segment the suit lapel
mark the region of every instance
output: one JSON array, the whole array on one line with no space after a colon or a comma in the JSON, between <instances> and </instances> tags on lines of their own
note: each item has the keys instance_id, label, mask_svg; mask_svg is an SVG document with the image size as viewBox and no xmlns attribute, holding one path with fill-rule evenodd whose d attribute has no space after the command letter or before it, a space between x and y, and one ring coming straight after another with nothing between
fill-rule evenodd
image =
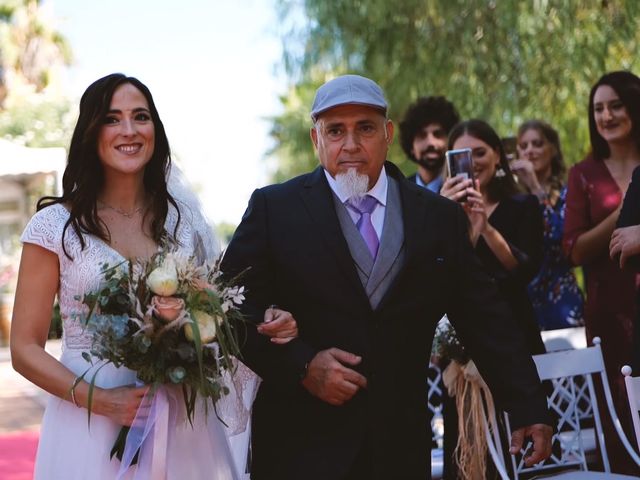
<instances>
[{"instance_id":1,"label":"suit lapel","mask_svg":"<svg viewBox=\"0 0 640 480\"><path fill-rule=\"evenodd\" d=\"M421 247L424 248L421 242L425 237L422 231L425 227L425 223L428 213L424 196L430 194L426 189L420 188L409 188L409 181L404 178L398 168L394 165L388 162L384 165L388 175L396 180L401 201L401 208L404 232L404 255L403 264L401 269L392 281L385 292L384 296L378 304L376 310L383 308L388 299L392 296L395 286L399 284L406 271L408 266L412 264L416 255Z\"/></svg>"},{"instance_id":2,"label":"suit lapel","mask_svg":"<svg viewBox=\"0 0 640 480\"><path fill-rule=\"evenodd\" d=\"M335 259L340 270L357 291L363 302L370 308L368 299L357 272L347 244L342 232L333 202L331 190L325 178L323 168L319 166L308 178L301 193L302 200L309 214L317 227L319 235Z\"/></svg>"}]
</instances>

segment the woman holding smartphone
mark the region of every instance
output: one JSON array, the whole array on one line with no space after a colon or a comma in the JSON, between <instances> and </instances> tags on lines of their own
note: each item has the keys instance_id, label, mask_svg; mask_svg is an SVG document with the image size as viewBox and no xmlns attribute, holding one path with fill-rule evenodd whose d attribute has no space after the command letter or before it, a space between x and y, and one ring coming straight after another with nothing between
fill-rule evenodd
<instances>
[{"instance_id":1,"label":"woman holding smartphone","mask_svg":"<svg viewBox=\"0 0 640 480\"><path fill-rule=\"evenodd\" d=\"M586 283L585 323L587 339L590 345L595 336L601 337L603 355L615 407L623 426L631 425L624 382L619 369L632 361L632 341L634 334L634 320L636 313L636 289L640 282L640 276L630 269L620 269L618 263L610 258L608 248L633 171L640 163L640 78L630 72L619 71L604 74L591 89L588 106L591 153L582 161L574 166L569 172L563 243L565 253L574 264L583 266ZM618 438L608 414L602 393L598 401L603 421L608 451L613 472L639 475L640 471L626 454Z\"/></svg>"},{"instance_id":2,"label":"woman holding smartphone","mask_svg":"<svg viewBox=\"0 0 640 480\"><path fill-rule=\"evenodd\" d=\"M470 148L475 180L465 179L460 176L450 177L444 183L440 194L458 202L467 196L463 205L469 217L471 238L478 256L487 270L496 280L499 287L526 335L531 355L545 352L526 287L539 271L543 253L543 221L538 199L533 195L520 193L509 167L500 139L492 127L482 120L470 120L458 124L451 132L449 138L449 149Z\"/></svg>"},{"instance_id":3,"label":"woman holding smartphone","mask_svg":"<svg viewBox=\"0 0 640 480\"><path fill-rule=\"evenodd\" d=\"M469 218L471 239L478 257L484 265L488 273L493 276L500 290L513 312L513 318L520 326L526 338L530 355L544 353L545 349L527 291L527 286L539 270L543 252L543 220L538 200L535 196L521 193L512 175L500 138L490 125L481 120L470 120L458 124L449 134L448 149L471 149L473 180L461 175L446 178L440 194L455 201L462 202ZM445 429L444 440L445 459L444 480L453 480L457 478L456 465L451 461L457 441L457 413L454 401L446 395L444 402Z\"/></svg>"}]
</instances>

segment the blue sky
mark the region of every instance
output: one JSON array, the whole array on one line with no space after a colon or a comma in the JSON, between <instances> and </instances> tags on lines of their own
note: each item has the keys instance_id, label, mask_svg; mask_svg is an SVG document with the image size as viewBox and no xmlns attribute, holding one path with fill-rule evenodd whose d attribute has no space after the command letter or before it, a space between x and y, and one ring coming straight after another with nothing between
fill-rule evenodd
<instances>
[{"instance_id":1,"label":"blue sky","mask_svg":"<svg viewBox=\"0 0 640 480\"><path fill-rule=\"evenodd\" d=\"M207 212L213 221L239 223L252 190L269 182L264 154L271 145L268 136L269 123L264 118L279 112L278 95L286 91L286 79L282 73L276 74L276 67L281 57L281 45L277 33L277 18L272 0L183 0L179 1L153 0L45 0L45 4L57 19L57 27L70 42L76 60L64 77L68 94L78 99L88 85L101 76L118 71L137 77L150 88L165 126L173 150L186 174L200 193Z\"/></svg>"}]
</instances>

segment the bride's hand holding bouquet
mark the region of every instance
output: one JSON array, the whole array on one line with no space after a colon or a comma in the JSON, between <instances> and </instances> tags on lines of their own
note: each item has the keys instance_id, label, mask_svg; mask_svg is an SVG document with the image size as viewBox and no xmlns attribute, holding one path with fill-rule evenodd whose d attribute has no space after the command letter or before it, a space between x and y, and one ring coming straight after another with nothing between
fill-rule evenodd
<instances>
[{"instance_id":1,"label":"bride's hand holding bouquet","mask_svg":"<svg viewBox=\"0 0 640 480\"><path fill-rule=\"evenodd\" d=\"M203 402L205 415L229 390L222 375L226 371L233 375L234 357L239 356L238 329L244 326L238 307L244 300L244 289L236 279L223 283L219 262L200 264L193 258L165 248L146 261L138 260L102 266L102 281L99 289L85 293L80 299L87 307L86 327L92 334L92 348L82 356L93 365L100 360L88 381L89 386L84 403L88 406L89 422L92 413L105 415L124 426L110 453L123 460L123 465L134 463L145 436L139 430L150 432L162 406L169 403L172 423L176 421L176 399L182 397L187 420L193 425L197 402ZM268 308L261 333L270 336L277 343L284 343L297 335L297 325L290 313ZM96 375L102 367L109 363L136 371L141 386L100 389L95 386ZM131 435L130 426L139 433Z\"/></svg>"}]
</instances>

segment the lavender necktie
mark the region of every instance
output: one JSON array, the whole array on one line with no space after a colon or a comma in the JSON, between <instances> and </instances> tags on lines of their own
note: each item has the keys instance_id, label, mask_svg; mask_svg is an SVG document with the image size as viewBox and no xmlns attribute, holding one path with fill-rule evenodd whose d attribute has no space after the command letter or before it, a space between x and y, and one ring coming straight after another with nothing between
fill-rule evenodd
<instances>
[{"instance_id":1,"label":"lavender necktie","mask_svg":"<svg viewBox=\"0 0 640 480\"><path fill-rule=\"evenodd\" d=\"M377 199L369 195L362 197L352 197L347 200L346 205L360 215L356 225L366 244L373 258L376 258L379 246L379 240L371 219L371 215L378 203Z\"/></svg>"}]
</instances>

